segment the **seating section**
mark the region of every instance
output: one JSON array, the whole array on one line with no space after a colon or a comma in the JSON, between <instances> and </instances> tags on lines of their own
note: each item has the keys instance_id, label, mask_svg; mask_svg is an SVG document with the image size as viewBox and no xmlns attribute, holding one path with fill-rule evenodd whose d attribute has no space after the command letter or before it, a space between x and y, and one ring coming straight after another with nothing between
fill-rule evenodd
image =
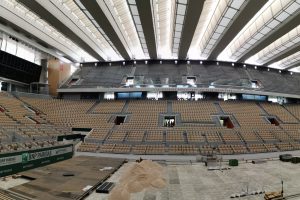
<instances>
[{"instance_id":1,"label":"seating section","mask_svg":"<svg viewBox=\"0 0 300 200\"><path fill-rule=\"evenodd\" d=\"M171 128L163 127L159 121L161 115L166 115L167 111L167 101L132 100L127 102L126 110L123 114L129 116L127 121L119 125L115 125L112 119L115 113L121 113L125 106L125 101L103 101L99 103L93 108L92 113L88 113L89 107L94 103L89 103L89 106L85 106L88 102L83 102L84 109L79 114L86 115L87 119L97 116L99 123L85 122L93 129L86 139L79 151L86 151L89 149L93 152L127 153L142 154L209 154L213 152L217 152L221 154L235 154L279 151L282 149L289 149L282 144L290 143L290 149L297 149L299 140L300 133L298 132L300 124L296 123L295 118L287 110L276 104L271 104L274 111L270 112L270 116L276 116L283 118L278 127L272 124L264 118L269 115L265 109L261 108L259 104L252 102L236 101L230 102L200 101L196 102L178 101L172 101L172 112L181 116L181 124ZM234 128L230 129L218 125L213 117L217 115L216 103L219 104L224 114L235 120ZM47 112L47 110L41 108L41 110ZM95 143L97 146L90 146Z\"/></svg>"},{"instance_id":2,"label":"seating section","mask_svg":"<svg viewBox=\"0 0 300 200\"><path fill-rule=\"evenodd\" d=\"M14 200L14 198L10 197L7 193L6 191L2 191L1 189L0 194L0 199L3 200Z\"/></svg>"},{"instance_id":3,"label":"seating section","mask_svg":"<svg viewBox=\"0 0 300 200\"><path fill-rule=\"evenodd\" d=\"M125 101L112 101L114 102L106 101L101 101L103 102L99 103L94 107L93 112L94 113L100 113L105 114L110 113L121 113L123 108L125 104Z\"/></svg>"},{"instance_id":4,"label":"seating section","mask_svg":"<svg viewBox=\"0 0 300 200\"><path fill-rule=\"evenodd\" d=\"M0 153L6 153L16 151L20 151L38 149L48 147L56 146L61 144L62 143L53 140L49 140L45 141L39 140L41 141L30 141L7 143L1 143L0 146Z\"/></svg>"},{"instance_id":5,"label":"seating section","mask_svg":"<svg viewBox=\"0 0 300 200\"><path fill-rule=\"evenodd\" d=\"M209 101L191 101L193 102L186 101L173 101L172 104L173 108L173 112L182 114L181 115L181 120L184 122L212 122L212 118L211 115L216 113L217 111L214 105Z\"/></svg>"},{"instance_id":6,"label":"seating section","mask_svg":"<svg viewBox=\"0 0 300 200\"><path fill-rule=\"evenodd\" d=\"M294 76L295 75L292 76L288 73L279 73L275 71L272 72L268 71L257 70L249 68L247 70L249 74L252 78L260 81L263 87L262 90L265 91L282 93L291 94L300 94L300 88L295 86L299 85L299 77L298 75Z\"/></svg>"},{"instance_id":7,"label":"seating section","mask_svg":"<svg viewBox=\"0 0 300 200\"><path fill-rule=\"evenodd\" d=\"M43 99L27 97L16 98L9 95L3 94L0 98L0 152L16 151L22 149L38 148L49 145L53 145L58 136L72 134L72 128L85 128L90 130L78 150L84 152L125 153L142 154L170 154L189 155L218 153L219 154L233 154L254 153L295 150L300 149L300 136L299 109L297 104L282 106L278 104L260 103L248 101L215 101L211 100L197 101L158 101L142 100L110 101L74 100L50 99ZM178 116L175 127L163 127L164 115L173 115ZM218 116L228 115L235 127L228 128L221 125ZM267 120L268 116L276 116L279 120L279 124L272 124ZM118 125L115 119L118 114L126 117L125 121ZM13 137L25 142L15 142Z\"/></svg>"},{"instance_id":8,"label":"seating section","mask_svg":"<svg viewBox=\"0 0 300 200\"><path fill-rule=\"evenodd\" d=\"M227 64L219 63L220 64L206 62L205 64L190 64L192 65L181 64L163 63L163 65L157 64L143 64L139 63L135 65L115 66L113 63L112 66L94 66L94 64L84 64L79 71L74 74L61 88L94 88L98 87L103 88L112 88L124 86L125 84L126 77L130 76L134 76L134 82L141 87L152 85L158 86L167 85L174 87L178 85L186 84L185 76L192 76L196 77L196 82L198 86L208 88L212 85L217 88L243 88L252 90L251 84L251 80L257 80L262 87L254 89L256 90L289 94L300 94L300 87L294 87L299 85L300 77L296 72L292 76L288 73L277 73L279 72L274 70L268 71L263 69L259 70L250 68L242 68L239 66L228 66Z\"/></svg>"},{"instance_id":9,"label":"seating section","mask_svg":"<svg viewBox=\"0 0 300 200\"><path fill-rule=\"evenodd\" d=\"M298 123L298 120L294 117L282 106L278 106L278 104L266 103L260 103L264 109L269 115L273 115L278 117L282 122L289 123Z\"/></svg>"},{"instance_id":10,"label":"seating section","mask_svg":"<svg viewBox=\"0 0 300 200\"><path fill-rule=\"evenodd\" d=\"M131 75L133 67L131 66L96 66L85 66L77 73L73 75L75 76L79 76L80 78L76 83L75 85L70 83L72 83L72 79L66 83L63 87L98 87L96 86L105 87L120 87L124 77L129 76Z\"/></svg>"},{"instance_id":11,"label":"seating section","mask_svg":"<svg viewBox=\"0 0 300 200\"><path fill-rule=\"evenodd\" d=\"M284 105L284 106L287 110L288 111L294 116L296 117L299 122L300 118L300 108L298 104L286 104L288 105Z\"/></svg>"}]
</instances>

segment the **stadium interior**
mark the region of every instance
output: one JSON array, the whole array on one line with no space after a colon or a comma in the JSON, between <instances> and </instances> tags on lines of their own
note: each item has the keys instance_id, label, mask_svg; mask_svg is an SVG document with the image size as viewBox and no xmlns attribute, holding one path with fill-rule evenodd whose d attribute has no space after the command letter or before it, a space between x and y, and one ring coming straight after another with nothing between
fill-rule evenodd
<instances>
[{"instance_id":1,"label":"stadium interior","mask_svg":"<svg viewBox=\"0 0 300 200\"><path fill-rule=\"evenodd\" d=\"M196 199L217 200L227 199L264 200L299 199L300 135L300 0L93 0L0 0L0 200L95 200L192 200Z\"/></svg>"}]
</instances>

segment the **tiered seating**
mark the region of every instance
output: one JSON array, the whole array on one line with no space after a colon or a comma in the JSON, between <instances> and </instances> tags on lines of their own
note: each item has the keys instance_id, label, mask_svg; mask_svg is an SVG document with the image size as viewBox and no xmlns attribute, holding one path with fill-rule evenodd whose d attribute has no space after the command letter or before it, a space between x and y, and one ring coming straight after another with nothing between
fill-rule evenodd
<instances>
[{"instance_id":1,"label":"tiered seating","mask_svg":"<svg viewBox=\"0 0 300 200\"><path fill-rule=\"evenodd\" d=\"M143 141L145 131L143 130L130 130L132 131L128 131L128 134L126 140L129 142L142 142L142 139Z\"/></svg>"},{"instance_id":2,"label":"tiered seating","mask_svg":"<svg viewBox=\"0 0 300 200\"><path fill-rule=\"evenodd\" d=\"M264 109L265 110L269 113L268 114L277 116L282 122L287 123L298 123L298 120L293 117L284 107L277 104L267 103L260 103Z\"/></svg>"},{"instance_id":3,"label":"tiered seating","mask_svg":"<svg viewBox=\"0 0 300 200\"><path fill-rule=\"evenodd\" d=\"M231 145L231 149L232 148L234 154L243 154L248 152L247 148L243 145Z\"/></svg>"},{"instance_id":4,"label":"tiered seating","mask_svg":"<svg viewBox=\"0 0 300 200\"><path fill-rule=\"evenodd\" d=\"M182 121L187 122L212 122L211 114L215 114L217 111L215 107L211 101L191 101L193 102L187 101L173 101L172 104L173 112L180 113L181 113L181 117Z\"/></svg>"},{"instance_id":5,"label":"tiered seating","mask_svg":"<svg viewBox=\"0 0 300 200\"><path fill-rule=\"evenodd\" d=\"M77 151L84 152L96 152L98 149L99 144L98 146L98 144L90 143L82 143L77 150Z\"/></svg>"},{"instance_id":6,"label":"tiered seating","mask_svg":"<svg viewBox=\"0 0 300 200\"><path fill-rule=\"evenodd\" d=\"M281 150L300 149L300 123L285 109L279 105L273 104L261 104L269 114L278 116L283 122L278 127L265 121L265 112L256 102L229 101L223 102L207 101L172 101L172 111L181 116L182 121L171 128L161 127L161 115L167 113L167 101L132 100L128 100L126 104L126 110L124 110L125 101L102 101L93 107L97 101L79 101L22 97L28 106L40 111L39 115L24 107L24 103L12 97L0 96L0 139L4 141L10 140L11 133L15 133L27 139L35 139L39 141L42 136L54 137L71 133L71 128L91 128L92 130L87 136L84 143L79 147L79 151L119 153L152 154L211 154L213 150L223 154L231 154L269 152ZM219 104L226 115L233 119L234 128L228 129L219 125L212 116L220 113L215 103ZM35 146L30 144L19 144L1 145L1 151L19 150L25 148L35 148ZM116 126L114 120L115 114L123 111L128 117L125 123ZM26 116L32 116L34 120L26 119ZM295 111L295 106L291 108L286 108ZM37 124L38 119L44 124ZM15 114L18 110L21 114ZM11 102L5 103L12 98Z\"/></svg>"},{"instance_id":7,"label":"tiered seating","mask_svg":"<svg viewBox=\"0 0 300 200\"><path fill-rule=\"evenodd\" d=\"M224 140L226 142L224 143L240 142L241 142L241 139L240 138L234 130L221 130L223 131L219 131L219 133Z\"/></svg>"},{"instance_id":8,"label":"tiered seating","mask_svg":"<svg viewBox=\"0 0 300 200\"><path fill-rule=\"evenodd\" d=\"M299 141L300 139L300 124L282 124L280 125L287 134L288 135L294 140L295 140Z\"/></svg>"},{"instance_id":9,"label":"tiered seating","mask_svg":"<svg viewBox=\"0 0 300 200\"><path fill-rule=\"evenodd\" d=\"M163 145L148 145L147 147L146 154L154 154L152 155L159 154L164 154L166 151L166 147Z\"/></svg>"},{"instance_id":10,"label":"tiered seating","mask_svg":"<svg viewBox=\"0 0 300 200\"><path fill-rule=\"evenodd\" d=\"M106 128L93 129L89 136L90 139L104 140L106 137L110 129L110 127Z\"/></svg>"},{"instance_id":11,"label":"tiered seating","mask_svg":"<svg viewBox=\"0 0 300 200\"><path fill-rule=\"evenodd\" d=\"M132 153L137 154L145 154L147 149L147 145L134 145L136 146L132 147Z\"/></svg>"},{"instance_id":12,"label":"tiered seating","mask_svg":"<svg viewBox=\"0 0 300 200\"><path fill-rule=\"evenodd\" d=\"M274 152L278 150L274 144L268 143L266 144L264 144L266 148L269 152Z\"/></svg>"},{"instance_id":13,"label":"tiered seating","mask_svg":"<svg viewBox=\"0 0 300 200\"><path fill-rule=\"evenodd\" d=\"M101 113L105 114L112 113L121 113L123 108L125 104L125 101L102 101L96 105L93 110L93 113Z\"/></svg>"},{"instance_id":14,"label":"tiered seating","mask_svg":"<svg viewBox=\"0 0 300 200\"><path fill-rule=\"evenodd\" d=\"M166 133L166 141L169 142L179 142L183 143L184 142L183 135L182 131L178 130L168 130Z\"/></svg>"},{"instance_id":15,"label":"tiered seating","mask_svg":"<svg viewBox=\"0 0 300 200\"><path fill-rule=\"evenodd\" d=\"M276 145L279 149L279 150L283 151L287 151L294 150L293 146L289 143L284 142L282 143L277 143Z\"/></svg>"},{"instance_id":16,"label":"tiered seating","mask_svg":"<svg viewBox=\"0 0 300 200\"><path fill-rule=\"evenodd\" d=\"M288 104L283 106L296 117L297 117L298 120L300 120L300 108L299 104Z\"/></svg>"},{"instance_id":17,"label":"tiered seating","mask_svg":"<svg viewBox=\"0 0 300 200\"><path fill-rule=\"evenodd\" d=\"M194 155L199 153L197 149L194 145L169 145L168 150L168 154L179 154L190 155Z\"/></svg>"},{"instance_id":18,"label":"tiered seating","mask_svg":"<svg viewBox=\"0 0 300 200\"><path fill-rule=\"evenodd\" d=\"M265 146L264 144L248 144L248 148L251 154L252 153L261 153L266 152L268 151Z\"/></svg>"},{"instance_id":19,"label":"tiered seating","mask_svg":"<svg viewBox=\"0 0 300 200\"><path fill-rule=\"evenodd\" d=\"M112 153L114 148L116 145L117 144L104 144L100 146L99 151L99 152L106 153Z\"/></svg>"},{"instance_id":20,"label":"tiered seating","mask_svg":"<svg viewBox=\"0 0 300 200\"><path fill-rule=\"evenodd\" d=\"M223 144L218 146L218 151L222 154L233 154L234 152L231 146L229 145L225 145Z\"/></svg>"},{"instance_id":21,"label":"tiered seating","mask_svg":"<svg viewBox=\"0 0 300 200\"><path fill-rule=\"evenodd\" d=\"M4 192L6 191L0 191L0 199L3 200L14 200L14 198L12 198L8 195Z\"/></svg>"},{"instance_id":22,"label":"tiered seating","mask_svg":"<svg viewBox=\"0 0 300 200\"><path fill-rule=\"evenodd\" d=\"M1 153L5 153L9 152L26 150L37 149L48 147L57 146L55 145L60 145L60 143L56 141L52 140L48 140L44 141L40 140L41 141L35 141L17 142L4 144L0 144L0 151Z\"/></svg>"},{"instance_id":23,"label":"tiered seating","mask_svg":"<svg viewBox=\"0 0 300 200\"><path fill-rule=\"evenodd\" d=\"M131 149L131 145L121 144L117 144L114 146L113 153L130 153Z\"/></svg>"},{"instance_id":24,"label":"tiered seating","mask_svg":"<svg viewBox=\"0 0 300 200\"><path fill-rule=\"evenodd\" d=\"M163 142L163 133L161 130L160 132L154 131L148 131L147 134L146 141L149 142Z\"/></svg>"},{"instance_id":25,"label":"tiered seating","mask_svg":"<svg viewBox=\"0 0 300 200\"><path fill-rule=\"evenodd\" d=\"M158 129L159 113L166 113L167 109L167 102L165 101L129 101L128 106L127 113L131 113L131 117L129 122L122 125L123 128L129 130L149 130Z\"/></svg>"},{"instance_id":26,"label":"tiered seating","mask_svg":"<svg viewBox=\"0 0 300 200\"><path fill-rule=\"evenodd\" d=\"M252 129L246 128L242 128L240 129L236 129L238 130L240 134L243 138L246 143L253 142L259 142L260 140Z\"/></svg>"},{"instance_id":27,"label":"tiered seating","mask_svg":"<svg viewBox=\"0 0 300 200\"><path fill-rule=\"evenodd\" d=\"M295 150L299 150L300 148L300 144L296 142L290 142L290 143L294 149Z\"/></svg>"},{"instance_id":28,"label":"tiered seating","mask_svg":"<svg viewBox=\"0 0 300 200\"><path fill-rule=\"evenodd\" d=\"M115 130L117 131L113 131L109 136L107 139L109 141L115 141L122 142L124 140L127 133L126 131L122 130Z\"/></svg>"},{"instance_id":29,"label":"tiered seating","mask_svg":"<svg viewBox=\"0 0 300 200\"><path fill-rule=\"evenodd\" d=\"M213 143L217 142L218 143L222 142L222 141L218 133L216 132L211 132L209 133L205 133L206 138L209 143Z\"/></svg>"},{"instance_id":30,"label":"tiered seating","mask_svg":"<svg viewBox=\"0 0 300 200\"><path fill-rule=\"evenodd\" d=\"M266 130L262 128L261 129L257 129L257 133L261 138L263 141L275 141L277 140L274 135L269 131L271 130Z\"/></svg>"},{"instance_id":31,"label":"tiered seating","mask_svg":"<svg viewBox=\"0 0 300 200\"><path fill-rule=\"evenodd\" d=\"M201 132L193 131L189 131L191 132L187 132L187 136L188 140L189 143L194 142L204 142L206 141L205 136L200 133Z\"/></svg>"},{"instance_id":32,"label":"tiered seating","mask_svg":"<svg viewBox=\"0 0 300 200\"><path fill-rule=\"evenodd\" d=\"M110 117L110 115L106 114L97 115L93 114L87 114L87 112L92 106L96 102L92 101L80 101L70 100L48 99L38 99L34 98L22 97L23 100L34 107L36 107L43 112L47 114L47 119L56 125L73 127L74 128L93 128L102 127L101 124L106 124Z\"/></svg>"},{"instance_id":33,"label":"tiered seating","mask_svg":"<svg viewBox=\"0 0 300 200\"><path fill-rule=\"evenodd\" d=\"M284 132L284 131L280 129L278 130L273 130L271 131L272 133L278 140L283 141L291 141L292 139L289 135Z\"/></svg>"},{"instance_id":34,"label":"tiered seating","mask_svg":"<svg viewBox=\"0 0 300 200\"><path fill-rule=\"evenodd\" d=\"M199 148L201 154L204 155L212 155L215 150L212 150L214 149L210 146L206 145L202 146Z\"/></svg>"}]
</instances>

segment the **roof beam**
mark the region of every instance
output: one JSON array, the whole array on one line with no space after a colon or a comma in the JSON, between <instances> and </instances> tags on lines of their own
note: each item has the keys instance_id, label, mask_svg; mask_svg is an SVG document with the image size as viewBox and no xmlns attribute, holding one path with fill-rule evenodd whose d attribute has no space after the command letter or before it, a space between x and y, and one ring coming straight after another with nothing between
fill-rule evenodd
<instances>
[{"instance_id":1,"label":"roof beam","mask_svg":"<svg viewBox=\"0 0 300 200\"><path fill-rule=\"evenodd\" d=\"M34 0L29 1L27 0L19 0L19 2L26 6L28 8L39 16L46 21L60 32L66 36L89 54L95 58L101 61L105 60L92 48L84 41L65 25L49 11L46 9L44 7Z\"/></svg>"},{"instance_id":2,"label":"roof beam","mask_svg":"<svg viewBox=\"0 0 300 200\"><path fill-rule=\"evenodd\" d=\"M276 30L270 34L267 38L262 41L249 51L240 58L237 62L243 62L247 59L260 51L270 44L278 39L293 29L299 25L300 17L300 13L298 12L292 19L286 22L282 25Z\"/></svg>"},{"instance_id":3,"label":"roof beam","mask_svg":"<svg viewBox=\"0 0 300 200\"><path fill-rule=\"evenodd\" d=\"M215 47L208 58L208 60L216 60L218 56L234 38L253 17L257 12L259 10L267 3L267 0L256 1L252 1L250 0L246 5L244 8L228 29L224 35Z\"/></svg>"},{"instance_id":4,"label":"roof beam","mask_svg":"<svg viewBox=\"0 0 300 200\"><path fill-rule=\"evenodd\" d=\"M300 61L297 62L290 66L284 69L285 70L287 70L300 66Z\"/></svg>"},{"instance_id":5,"label":"roof beam","mask_svg":"<svg viewBox=\"0 0 300 200\"><path fill-rule=\"evenodd\" d=\"M270 60L266 63L262 64L265 65L269 65L285 58L293 54L298 52L299 50L300 52L300 46L297 46L293 48L288 50L289 51L285 51L275 56Z\"/></svg>"},{"instance_id":6,"label":"roof beam","mask_svg":"<svg viewBox=\"0 0 300 200\"><path fill-rule=\"evenodd\" d=\"M182 30L181 41L180 41L178 57L180 59L186 59L187 55L189 49L195 32L200 16L202 12L204 3L206 1L200 0L189 0L188 3L185 19L184 25Z\"/></svg>"},{"instance_id":7,"label":"roof beam","mask_svg":"<svg viewBox=\"0 0 300 200\"><path fill-rule=\"evenodd\" d=\"M130 60L131 59L120 39L109 21L97 2L97 1L84 0L80 0L80 1L82 4L93 17L95 20L103 30L115 46L120 53L122 57L126 60Z\"/></svg>"},{"instance_id":8,"label":"roof beam","mask_svg":"<svg viewBox=\"0 0 300 200\"><path fill-rule=\"evenodd\" d=\"M288 70L292 69L296 67L299 67L300 65L300 61L296 63L291 66L288 67L283 70Z\"/></svg>"},{"instance_id":9,"label":"roof beam","mask_svg":"<svg viewBox=\"0 0 300 200\"><path fill-rule=\"evenodd\" d=\"M151 1L149 0L145 0L143 1L137 0L136 3L138 10L142 26L146 42L150 58L153 59L157 59L156 42L155 34L154 29L153 14L152 16Z\"/></svg>"},{"instance_id":10,"label":"roof beam","mask_svg":"<svg viewBox=\"0 0 300 200\"><path fill-rule=\"evenodd\" d=\"M5 19L1 17L0 18L0 30L24 42L41 51L49 54L61 60L67 59L73 62L76 62L73 58L68 55L64 53L60 50L53 47L49 44L34 35L18 26ZM64 56L57 54L58 50L59 51L61 55L62 53Z\"/></svg>"},{"instance_id":11,"label":"roof beam","mask_svg":"<svg viewBox=\"0 0 300 200\"><path fill-rule=\"evenodd\" d=\"M58 40L45 33L45 32L39 29L22 16L22 17L18 15L18 13L11 9L9 9L5 7L0 6L0 21L3 22L7 21L9 23L4 23L7 24L13 28L17 31L19 31L24 34L34 38L38 38L37 42L43 45L47 44L47 46L50 46L58 50L69 57L73 62L80 62L80 58L78 56L70 47Z\"/></svg>"}]
</instances>

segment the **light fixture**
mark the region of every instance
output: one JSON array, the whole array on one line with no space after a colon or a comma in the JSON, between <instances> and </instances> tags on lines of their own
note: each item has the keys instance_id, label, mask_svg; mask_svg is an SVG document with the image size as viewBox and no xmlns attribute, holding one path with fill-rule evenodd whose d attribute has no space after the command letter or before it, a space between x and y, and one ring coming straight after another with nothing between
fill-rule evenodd
<instances>
[{"instance_id":1,"label":"light fixture","mask_svg":"<svg viewBox=\"0 0 300 200\"><path fill-rule=\"evenodd\" d=\"M175 62L176 65L178 61L177 60L173 61Z\"/></svg>"},{"instance_id":2,"label":"light fixture","mask_svg":"<svg viewBox=\"0 0 300 200\"><path fill-rule=\"evenodd\" d=\"M146 59L145 64L148 64L148 61Z\"/></svg>"}]
</instances>

